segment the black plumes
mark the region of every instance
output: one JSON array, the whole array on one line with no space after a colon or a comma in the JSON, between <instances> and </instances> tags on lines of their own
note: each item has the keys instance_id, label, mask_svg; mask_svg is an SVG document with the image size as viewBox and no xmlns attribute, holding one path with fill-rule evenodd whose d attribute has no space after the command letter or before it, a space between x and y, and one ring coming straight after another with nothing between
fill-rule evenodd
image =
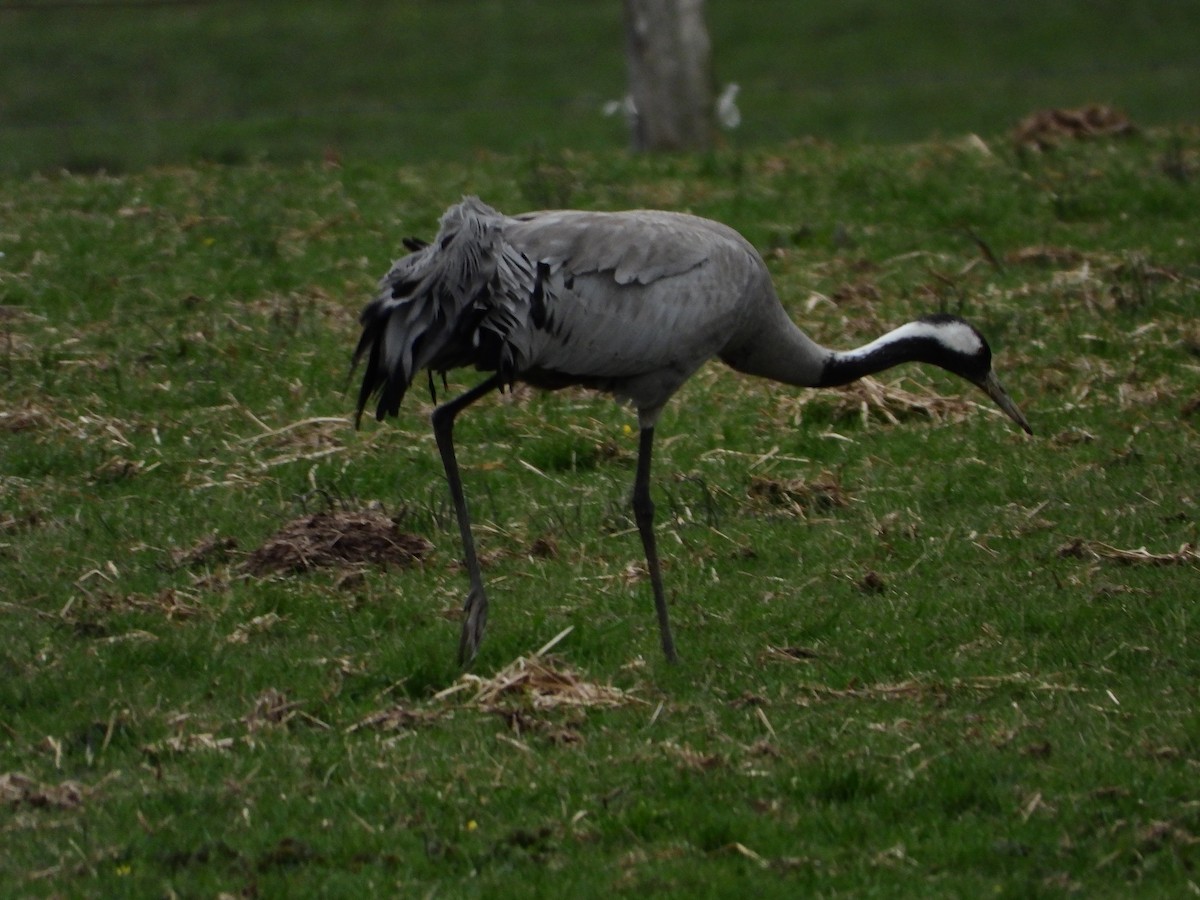
<instances>
[{"instance_id":1,"label":"black plumes","mask_svg":"<svg viewBox=\"0 0 1200 900\"><path fill-rule=\"evenodd\" d=\"M546 303L545 282L549 277L550 271L548 264L538 261L536 268L534 288L531 294L530 311L530 319L535 328L545 328L548 323L548 312Z\"/></svg>"},{"instance_id":2,"label":"black plumes","mask_svg":"<svg viewBox=\"0 0 1200 900\"><path fill-rule=\"evenodd\" d=\"M457 368L469 367L498 373L500 386L513 385L525 360L517 342L531 323L540 328L550 325L549 265L533 262L495 237L497 213L477 203L466 202L446 212L438 237L432 244L412 237L402 241L409 254L396 262L383 280L380 293L359 315L363 331L352 359L351 371L366 359L358 397L356 425L376 394L375 417L380 420L398 413L404 397L420 369L427 372L431 397L436 401L435 374Z\"/></svg>"},{"instance_id":3,"label":"black plumes","mask_svg":"<svg viewBox=\"0 0 1200 900\"><path fill-rule=\"evenodd\" d=\"M355 422L355 428L359 427L363 413L372 396L377 392L382 393L376 411L376 418L381 421L389 411L389 404L393 406L393 414L398 411L406 386L401 387L398 394L394 388L388 390L389 375L381 364L382 338L389 317L381 308L382 304L376 301L366 307L359 318L364 330L352 356L351 374L366 355L367 361L358 395Z\"/></svg>"}]
</instances>

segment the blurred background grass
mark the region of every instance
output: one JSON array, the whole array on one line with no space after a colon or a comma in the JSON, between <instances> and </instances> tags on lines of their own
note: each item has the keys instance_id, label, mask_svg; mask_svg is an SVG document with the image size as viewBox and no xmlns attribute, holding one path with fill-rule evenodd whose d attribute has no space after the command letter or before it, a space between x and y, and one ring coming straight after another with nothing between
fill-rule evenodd
<instances>
[{"instance_id":1,"label":"blurred background grass","mask_svg":"<svg viewBox=\"0 0 1200 900\"><path fill-rule=\"evenodd\" d=\"M622 5L616 0L404 0L344 3L332 0L135 2L128 0L35 0L0 5L0 174L63 169L120 171L196 160L289 162L329 157L414 162L467 159L481 152L556 152L565 148L620 148L627 142L624 122L600 113L604 103L625 93ZM1122 107L1139 126L1197 121L1200 20L1191 4L1160 0L1139 3L921 0L905 3L768 0L708 0L717 81L741 84L742 125L723 139L747 147L799 138L899 142L963 133L1000 134L1033 109L1098 102Z\"/></svg>"}]
</instances>

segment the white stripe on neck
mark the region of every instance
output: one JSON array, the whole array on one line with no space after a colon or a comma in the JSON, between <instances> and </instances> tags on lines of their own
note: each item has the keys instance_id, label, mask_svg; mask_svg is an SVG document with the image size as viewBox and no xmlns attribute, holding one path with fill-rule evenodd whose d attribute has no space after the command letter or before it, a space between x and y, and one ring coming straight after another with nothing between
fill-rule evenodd
<instances>
[{"instance_id":1,"label":"white stripe on neck","mask_svg":"<svg viewBox=\"0 0 1200 900\"><path fill-rule=\"evenodd\" d=\"M935 340L954 352L969 356L982 352L983 346L977 333L965 323L958 321L952 321L940 323L921 321L913 321L905 324L859 348L839 354L845 359L856 359L868 356L878 351L885 346L911 339Z\"/></svg>"}]
</instances>

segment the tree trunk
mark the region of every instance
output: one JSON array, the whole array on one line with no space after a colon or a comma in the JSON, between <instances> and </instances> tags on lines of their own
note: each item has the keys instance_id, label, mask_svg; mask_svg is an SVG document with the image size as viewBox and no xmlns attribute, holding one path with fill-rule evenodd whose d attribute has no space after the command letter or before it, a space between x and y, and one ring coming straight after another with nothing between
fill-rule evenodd
<instances>
[{"instance_id":1,"label":"tree trunk","mask_svg":"<svg viewBox=\"0 0 1200 900\"><path fill-rule=\"evenodd\" d=\"M631 140L634 151L704 150L712 147L714 134L714 107L711 47L704 16L704 0L624 0L630 92L634 108L631 118Z\"/></svg>"}]
</instances>

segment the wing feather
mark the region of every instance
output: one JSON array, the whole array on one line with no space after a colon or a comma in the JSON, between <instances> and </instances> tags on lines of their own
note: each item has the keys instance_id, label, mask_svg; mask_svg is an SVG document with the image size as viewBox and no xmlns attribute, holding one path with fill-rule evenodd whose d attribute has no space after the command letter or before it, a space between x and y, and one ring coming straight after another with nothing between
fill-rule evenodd
<instances>
[{"instance_id":1,"label":"wing feather","mask_svg":"<svg viewBox=\"0 0 1200 900\"><path fill-rule=\"evenodd\" d=\"M565 267L575 274L610 272L617 284L650 284L661 279L686 273L700 265L711 255L716 224L693 216L648 210L638 210L619 214L572 211L551 211L525 214L514 218L505 230L505 237L532 259L545 262L555 270Z\"/></svg>"}]
</instances>

